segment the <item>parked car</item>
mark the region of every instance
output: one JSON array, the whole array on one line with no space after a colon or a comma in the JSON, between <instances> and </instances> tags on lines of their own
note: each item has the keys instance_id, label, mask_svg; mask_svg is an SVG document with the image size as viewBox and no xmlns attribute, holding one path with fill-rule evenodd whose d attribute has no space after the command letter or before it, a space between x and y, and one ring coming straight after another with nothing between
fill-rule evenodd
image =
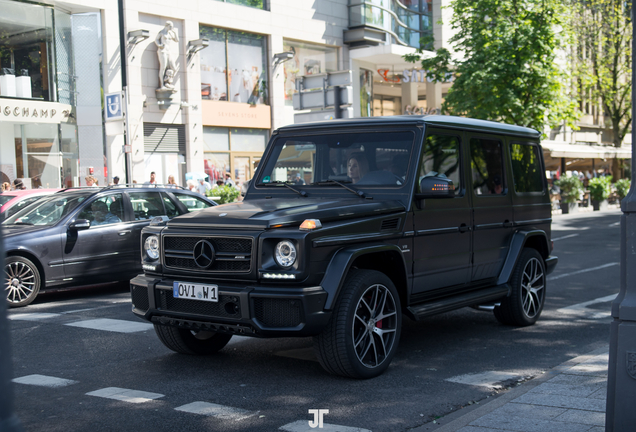
<instances>
[{"instance_id":1,"label":"parked car","mask_svg":"<svg viewBox=\"0 0 636 432\"><path fill-rule=\"evenodd\" d=\"M319 363L330 373L355 378L377 377L388 367L398 348L403 314L415 320L466 306L492 310L497 320L506 325L525 326L534 324L540 316L546 297L547 275L553 271L558 261L551 253L551 208L539 132L528 128L449 116L397 116L355 119L285 126L275 131L243 201L214 207L165 222L153 222L142 231L144 273L130 281L134 314L153 323L160 341L172 351L188 354L211 354L223 348L234 334L261 337L312 336Z\"/></svg>"},{"instance_id":2,"label":"parked car","mask_svg":"<svg viewBox=\"0 0 636 432\"><path fill-rule=\"evenodd\" d=\"M127 187L113 186L104 188L77 188L60 191L32 204L4 221L2 226L6 257L5 265L7 302L9 307L25 306L32 302L41 290L70 286L116 281L126 281L141 272L140 253L140 232L154 217L163 216L170 218L216 205L212 200L184 189L156 187Z\"/></svg>"},{"instance_id":3,"label":"parked car","mask_svg":"<svg viewBox=\"0 0 636 432\"><path fill-rule=\"evenodd\" d=\"M43 197L59 191L61 189L27 189L25 190L18 190L3 192L0 196L0 220L3 220L15 214L22 209Z\"/></svg>"}]
</instances>

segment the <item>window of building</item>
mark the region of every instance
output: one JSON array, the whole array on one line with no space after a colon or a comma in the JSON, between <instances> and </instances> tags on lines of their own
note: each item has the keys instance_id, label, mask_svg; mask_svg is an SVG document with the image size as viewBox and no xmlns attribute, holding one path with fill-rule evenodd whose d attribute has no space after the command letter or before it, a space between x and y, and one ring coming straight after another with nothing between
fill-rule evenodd
<instances>
[{"instance_id":1,"label":"window of building","mask_svg":"<svg viewBox=\"0 0 636 432\"><path fill-rule=\"evenodd\" d=\"M284 88L285 90L285 104L290 106L293 104L292 97L296 90L296 76L302 76L337 71L338 65L337 48L285 40L283 52L294 52L293 58L283 63L283 69L285 80Z\"/></svg>"},{"instance_id":2,"label":"window of building","mask_svg":"<svg viewBox=\"0 0 636 432\"><path fill-rule=\"evenodd\" d=\"M250 180L253 176L264 151L269 137L269 131L265 129L231 128L216 127L203 127L204 151L204 170L209 177L209 182L213 185L220 181L224 182L228 173L236 186L241 187L244 182Z\"/></svg>"},{"instance_id":3,"label":"window of building","mask_svg":"<svg viewBox=\"0 0 636 432\"><path fill-rule=\"evenodd\" d=\"M258 9L269 10L268 0L215 0L227 3L240 5L254 8Z\"/></svg>"},{"instance_id":4,"label":"window of building","mask_svg":"<svg viewBox=\"0 0 636 432\"><path fill-rule=\"evenodd\" d=\"M373 72L369 70L360 69L360 103L361 117L372 117L373 115Z\"/></svg>"},{"instance_id":5,"label":"window of building","mask_svg":"<svg viewBox=\"0 0 636 432\"><path fill-rule=\"evenodd\" d=\"M458 137L447 135L440 135L436 134L427 136L420 166L419 177L420 180L427 176L445 176L453 181L456 196L463 192L463 186L461 180L460 155L460 146ZM419 181L417 187L419 192Z\"/></svg>"},{"instance_id":6,"label":"window of building","mask_svg":"<svg viewBox=\"0 0 636 432\"><path fill-rule=\"evenodd\" d=\"M374 95L373 104L373 116L385 116L400 115L402 114L401 107L401 98L392 96L382 95Z\"/></svg>"},{"instance_id":7,"label":"window of building","mask_svg":"<svg viewBox=\"0 0 636 432\"><path fill-rule=\"evenodd\" d=\"M544 183L543 179L545 175L541 167L539 155L539 148L533 145L515 144L511 144L511 152L512 168L515 190L518 193L533 192L542 192L544 187Z\"/></svg>"},{"instance_id":8,"label":"window of building","mask_svg":"<svg viewBox=\"0 0 636 432\"><path fill-rule=\"evenodd\" d=\"M478 138L472 138L470 142L472 182L475 195L503 195L505 191L502 156L502 147L500 141Z\"/></svg>"},{"instance_id":9,"label":"window of building","mask_svg":"<svg viewBox=\"0 0 636 432\"><path fill-rule=\"evenodd\" d=\"M200 30L200 36L209 40L209 46L200 52L201 76L201 93L203 99L222 101L228 101L253 104L268 104L267 85L267 64L266 41L265 36L249 33L222 29L201 25Z\"/></svg>"}]
</instances>

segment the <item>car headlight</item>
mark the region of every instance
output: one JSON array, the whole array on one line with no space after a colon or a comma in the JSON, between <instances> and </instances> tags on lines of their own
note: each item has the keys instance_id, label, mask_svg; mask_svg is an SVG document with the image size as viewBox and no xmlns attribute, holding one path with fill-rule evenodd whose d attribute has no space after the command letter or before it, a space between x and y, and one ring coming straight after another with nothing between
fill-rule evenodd
<instances>
[{"instance_id":1,"label":"car headlight","mask_svg":"<svg viewBox=\"0 0 636 432\"><path fill-rule=\"evenodd\" d=\"M276 263L280 266L284 268L290 267L294 264L296 260L297 254L296 248L292 242L288 240L283 240L278 243L275 248L275 253L274 255Z\"/></svg>"},{"instance_id":2,"label":"car headlight","mask_svg":"<svg viewBox=\"0 0 636 432\"><path fill-rule=\"evenodd\" d=\"M144 243L144 250L148 257L154 260L158 259L160 254L159 251L159 240L157 236L153 235L147 237Z\"/></svg>"}]
</instances>

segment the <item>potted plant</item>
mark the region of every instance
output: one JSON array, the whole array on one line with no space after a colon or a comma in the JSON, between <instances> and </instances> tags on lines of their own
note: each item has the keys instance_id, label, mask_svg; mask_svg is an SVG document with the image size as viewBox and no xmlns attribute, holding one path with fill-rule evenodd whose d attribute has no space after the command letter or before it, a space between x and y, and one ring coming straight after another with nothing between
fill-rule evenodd
<instances>
[{"instance_id":1,"label":"potted plant","mask_svg":"<svg viewBox=\"0 0 636 432\"><path fill-rule=\"evenodd\" d=\"M205 192L208 197L214 196L220 198L215 201L219 204L222 204L234 202L241 192L236 188L229 185L220 186L209 190Z\"/></svg>"},{"instance_id":2,"label":"potted plant","mask_svg":"<svg viewBox=\"0 0 636 432\"><path fill-rule=\"evenodd\" d=\"M631 185L631 181L628 179L624 178L619 180L614 184L614 186L619 199L619 202L623 200L629 191Z\"/></svg>"},{"instance_id":3,"label":"potted plant","mask_svg":"<svg viewBox=\"0 0 636 432\"><path fill-rule=\"evenodd\" d=\"M588 186L590 193L591 198L594 211L603 210L607 208L607 200L611 192L611 176L607 176L603 177L597 177L590 180Z\"/></svg>"},{"instance_id":4,"label":"potted plant","mask_svg":"<svg viewBox=\"0 0 636 432\"><path fill-rule=\"evenodd\" d=\"M564 176L554 183L560 188L561 204L561 209L563 214L566 214L577 211L578 206L577 202L583 190L583 185L579 178L574 176Z\"/></svg>"}]
</instances>

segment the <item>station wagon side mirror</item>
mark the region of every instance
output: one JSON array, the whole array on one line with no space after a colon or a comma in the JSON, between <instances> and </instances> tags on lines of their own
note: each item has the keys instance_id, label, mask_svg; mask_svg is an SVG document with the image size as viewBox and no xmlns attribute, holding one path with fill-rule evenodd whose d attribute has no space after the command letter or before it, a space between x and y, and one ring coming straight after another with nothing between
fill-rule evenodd
<instances>
[{"instance_id":1,"label":"station wagon side mirror","mask_svg":"<svg viewBox=\"0 0 636 432\"><path fill-rule=\"evenodd\" d=\"M85 219L77 219L75 220L69 224L69 229L77 231L84 230L90 228L91 225L89 220Z\"/></svg>"},{"instance_id":2,"label":"station wagon side mirror","mask_svg":"<svg viewBox=\"0 0 636 432\"><path fill-rule=\"evenodd\" d=\"M420 182L420 192L415 195L418 200L429 198L453 198L455 195L455 189L452 180L446 177L434 176L422 178Z\"/></svg>"}]
</instances>

